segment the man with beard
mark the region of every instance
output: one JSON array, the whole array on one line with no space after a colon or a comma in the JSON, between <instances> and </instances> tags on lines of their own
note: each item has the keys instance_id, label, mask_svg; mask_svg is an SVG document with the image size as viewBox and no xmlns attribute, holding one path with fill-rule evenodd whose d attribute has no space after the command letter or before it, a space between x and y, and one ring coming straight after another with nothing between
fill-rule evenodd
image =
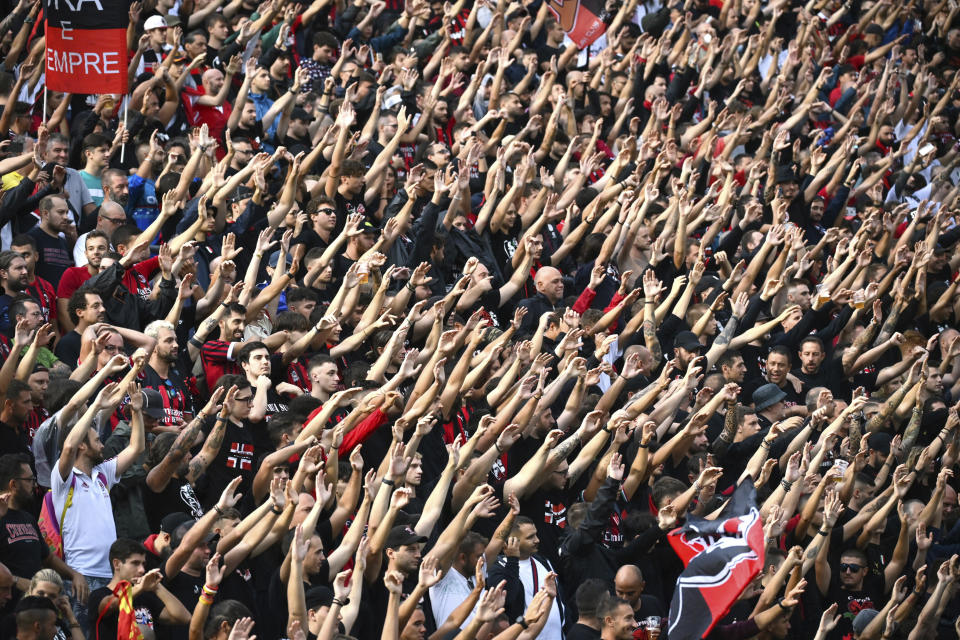
<instances>
[{"instance_id":1,"label":"man with beard","mask_svg":"<svg viewBox=\"0 0 960 640\"><path fill-rule=\"evenodd\" d=\"M61 234L68 235L71 229L70 211L66 201L62 196L45 196L39 203L40 223L27 233L35 240L40 255L36 268L38 275L49 282L59 282L65 271L73 265L72 254L66 240Z\"/></svg>"},{"instance_id":2,"label":"man with beard","mask_svg":"<svg viewBox=\"0 0 960 640\"><path fill-rule=\"evenodd\" d=\"M46 398L49 385L49 371L45 366L36 365L27 380L30 387L33 407L27 419L27 441L32 445L33 438L39 427L50 415L46 408Z\"/></svg>"},{"instance_id":3,"label":"man with beard","mask_svg":"<svg viewBox=\"0 0 960 640\"><path fill-rule=\"evenodd\" d=\"M190 356L194 361L199 354L207 387L210 391L216 387L221 376L229 374L238 374L243 373L236 361L236 353L243 345L244 330L246 321L246 307L236 302L236 296L232 290L227 299L203 322L189 341ZM206 340L215 326L219 328L219 340Z\"/></svg>"},{"instance_id":4,"label":"man with beard","mask_svg":"<svg viewBox=\"0 0 960 640\"><path fill-rule=\"evenodd\" d=\"M104 203L109 202L113 202L119 204L126 212L130 199L130 194L128 180L124 172L118 169L108 169L103 172L101 183L104 195Z\"/></svg>"},{"instance_id":5,"label":"man with beard","mask_svg":"<svg viewBox=\"0 0 960 640\"><path fill-rule=\"evenodd\" d=\"M237 353L237 360L247 381L255 391L249 418L252 422L258 422L269 421L273 415L288 411L287 401L276 391L271 374L272 368L270 352L264 343L256 341L244 345Z\"/></svg>"},{"instance_id":6,"label":"man with beard","mask_svg":"<svg viewBox=\"0 0 960 640\"><path fill-rule=\"evenodd\" d=\"M86 286L82 286L72 293L66 307L66 311L73 329L66 333L56 345L55 354L63 363L72 368L76 368L80 354L83 332L92 325L104 321L105 317L105 309L100 295L89 290Z\"/></svg>"},{"instance_id":7,"label":"man with beard","mask_svg":"<svg viewBox=\"0 0 960 640\"><path fill-rule=\"evenodd\" d=\"M9 452L30 453L25 423L33 407L30 392L30 388L28 384L18 379L10 380L6 389L2 407L0 411L0 447Z\"/></svg>"},{"instance_id":8,"label":"man with beard","mask_svg":"<svg viewBox=\"0 0 960 640\"><path fill-rule=\"evenodd\" d=\"M104 388L76 423L66 434L59 457L50 474L50 482L55 515L62 528L64 554L84 577L92 590L105 587L113 576L109 554L111 545L117 538L109 491L145 448L145 438L142 417L134 407L131 419L132 429L129 445L114 458L104 461L103 446L93 420L99 411L112 406L111 396L117 392L116 385L111 384ZM141 368L145 354L139 350L134 356L134 372ZM79 606L74 608L82 627L87 622L85 609ZM130 394L137 393L135 384L131 383L126 391Z\"/></svg>"},{"instance_id":9,"label":"man with beard","mask_svg":"<svg viewBox=\"0 0 960 640\"><path fill-rule=\"evenodd\" d=\"M178 370L179 346L174 325L164 320L154 320L144 330L145 335L156 340L156 346L141 374L141 382L144 387L156 390L161 395L164 414L160 421L161 426L177 426L185 422L185 412L192 412L193 408L191 400L193 396L185 381L183 374Z\"/></svg>"},{"instance_id":10,"label":"man with beard","mask_svg":"<svg viewBox=\"0 0 960 640\"><path fill-rule=\"evenodd\" d=\"M57 326L55 294L52 284L36 275L36 266L39 256L36 243L30 235L22 234L13 238L11 244L11 250L21 255L26 263L28 275L25 292L31 296L39 303L44 316L44 321L53 323L56 330Z\"/></svg>"},{"instance_id":11,"label":"man with beard","mask_svg":"<svg viewBox=\"0 0 960 640\"><path fill-rule=\"evenodd\" d=\"M2 292L0 292L0 333L11 334L14 327L9 316L10 306L15 296L23 292L27 288L29 275L26 263L22 256L13 251L2 251L0 255L0 284L2 284Z\"/></svg>"},{"instance_id":12,"label":"man with beard","mask_svg":"<svg viewBox=\"0 0 960 640\"><path fill-rule=\"evenodd\" d=\"M51 553L40 533L36 519L33 515L36 479L31 468L31 457L25 454L8 453L0 457L0 492L7 495L6 503L0 503L0 560L13 574L15 588L24 593L28 590L31 577L43 567L51 568L72 581L74 595L85 597L88 589L83 576L67 566L59 556Z\"/></svg>"}]
</instances>

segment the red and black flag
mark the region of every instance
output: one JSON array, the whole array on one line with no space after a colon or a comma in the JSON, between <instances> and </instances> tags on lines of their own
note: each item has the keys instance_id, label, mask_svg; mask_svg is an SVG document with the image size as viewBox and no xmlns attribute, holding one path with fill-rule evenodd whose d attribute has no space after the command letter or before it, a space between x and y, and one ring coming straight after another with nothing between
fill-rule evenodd
<instances>
[{"instance_id":1,"label":"red and black flag","mask_svg":"<svg viewBox=\"0 0 960 640\"><path fill-rule=\"evenodd\" d=\"M46 23L46 85L50 90L81 94L125 94L127 90L127 71L126 32L130 0L44 0Z\"/></svg>"},{"instance_id":2,"label":"red and black flag","mask_svg":"<svg viewBox=\"0 0 960 640\"><path fill-rule=\"evenodd\" d=\"M732 497L715 520L710 520L689 516L685 525L671 532L667 538L686 566L680 577L670 606L668 634L671 640L698 640L706 636L717 622L725 615L744 589L761 570L764 562L764 542L763 523L755 503L755 490L752 478L747 478L735 490Z\"/></svg>"},{"instance_id":3,"label":"red and black flag","mask_svg":"<svg viewBox=\"0 0 960 640\"><path fill-rule=\"evenodd\" d=\"M609 14L605 9L605 0L547 0L548 7L568 36L580 50L593 43L606 30Z\"/></svg>"}]
</instances>

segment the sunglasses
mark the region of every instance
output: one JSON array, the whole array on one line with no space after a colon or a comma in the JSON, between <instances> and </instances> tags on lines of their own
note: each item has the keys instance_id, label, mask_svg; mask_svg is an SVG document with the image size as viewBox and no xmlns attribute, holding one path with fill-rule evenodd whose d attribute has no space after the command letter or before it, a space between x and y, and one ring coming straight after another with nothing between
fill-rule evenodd
<instances>
[{"instance_id":1,"label":"sunglasses","mask_svg":"<svg viewBox=\"0 0 960 640\"><path fill-rule=\"evenodd\" d=\"M841 563L840 568L841 572L849 572L854 573L858 572L863 568L861 565L854 563Z\"/></svg>"}]
</instances>

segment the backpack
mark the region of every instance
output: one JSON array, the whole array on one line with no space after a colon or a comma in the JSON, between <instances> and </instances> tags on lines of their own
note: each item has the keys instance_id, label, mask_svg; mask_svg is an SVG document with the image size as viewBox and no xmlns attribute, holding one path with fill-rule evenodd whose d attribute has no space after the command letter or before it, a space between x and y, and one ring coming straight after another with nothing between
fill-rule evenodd
<instances>
[{"instance_id":1,"label":"backpack","mask_svg":"<svg viewBox=\"0 0 960 640\"><path fill-rule=\"evenodd\" d=\"M53 499L53 490L48 490L44 496L38 521L38 526L43 537L51 552L61 559L65 559L63 543L63 524L67 510L71 507L76 481L76 474L74 473L71 478L70 486L61 516L57 519ZM108 486L106 475L102 471L97 474L97 478L102 482L104 486Z\"/></svg>"}]
</instances>

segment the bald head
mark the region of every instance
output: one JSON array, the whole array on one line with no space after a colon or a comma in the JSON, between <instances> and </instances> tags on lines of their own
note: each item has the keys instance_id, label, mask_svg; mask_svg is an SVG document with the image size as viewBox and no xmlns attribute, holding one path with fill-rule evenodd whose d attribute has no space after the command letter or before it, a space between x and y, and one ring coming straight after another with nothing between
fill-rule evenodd
<instances>
[{"instance_id":1,"label":"bald head","mask_svg":"<svg viewBox=\"0 0 960 640\"><path fill-rule=\"evenodd\" d=\"M125 217L126 215L123 206L116 202L111 200L104 200L101 205L100 211L100 215L106 214L113 217L118 217L116 216Z\"/></svg>"},{"instance_id":2,"label":"bald head","mask_svg":"<svg viewBox=\"0 0 960 640\"><path fill-rule=\"evenodd\" d=\"M645 584L641 570L635 565L624 565L617 572L615 576L615 590L617 597L621 598L629 602L636 611L640 606L641 596L643 592Z\"/></svg>"},{"instance_id":3,"label":"bald head","mask_svg":"<svg viewBox=\"0 0 960 640\"><path fill-rule=\"evenodd\" d=\"M201 77L201 81L204 88L209 94L216 94L222 88L224 81L224 76L222 72L216 69L211 68L204 72Z\"/></svg>"},{"instance_id":4,"label":"bald head","mask_svg":"<svg viewBox=\"0 0 960 640\"><path fill-rule=\"evenodd\" d=\"M534 281L537 291L545 296L553 304L557 304L563 296L563 286L562 275L559 270L553 267L542 267L536 274Z\"/></svg>"},{"instance_id":5,"label":"bald head","mask_svg":"<svg viewBox=\"0 0 960 640\"><path fill-rule=\"evenodd\" d=\"M12 596L12 589L14 585L14 576L4 564L0 563L0 609L5 606Z\"/></svg>"}]
</instances>

